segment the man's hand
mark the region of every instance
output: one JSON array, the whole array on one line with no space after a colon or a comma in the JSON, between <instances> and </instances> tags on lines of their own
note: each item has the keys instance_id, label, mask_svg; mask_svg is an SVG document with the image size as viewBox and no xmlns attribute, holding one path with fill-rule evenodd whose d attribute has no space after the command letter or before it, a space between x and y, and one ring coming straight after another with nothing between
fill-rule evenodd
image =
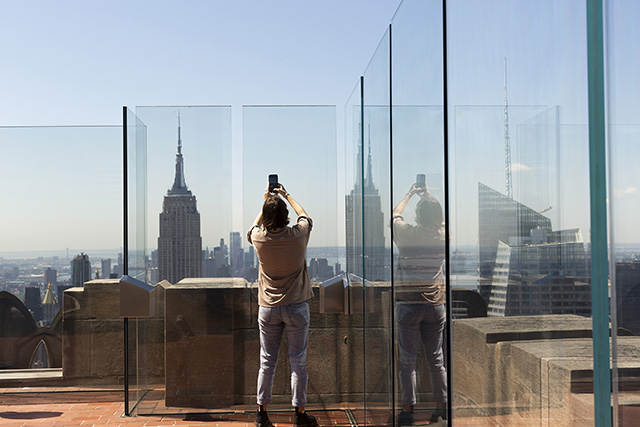
<instances>
[{"instance_id":1,"label":"man's hand","mask_svg":"<svg viewBox=\"0 0 640 427\"><path fill-rule=\"evenodd\" d=\"M430 194L428 187L425 184L425 187L417 187L414 183L409 191L409 195L413 196L414 194L418 194L422 199L426 199Z\"/></svg>"},{"instance_id":2,"label":"man's hand","mask_svg":"<svg viewBox=\"0 0 640 427\"><path fill-rule=\"evenodd\" d=\"M281 196L286 200L287 200L288 193L282 184L280 184L278 188L275 188L274 193Z\"/></svg>"}]
</instances>

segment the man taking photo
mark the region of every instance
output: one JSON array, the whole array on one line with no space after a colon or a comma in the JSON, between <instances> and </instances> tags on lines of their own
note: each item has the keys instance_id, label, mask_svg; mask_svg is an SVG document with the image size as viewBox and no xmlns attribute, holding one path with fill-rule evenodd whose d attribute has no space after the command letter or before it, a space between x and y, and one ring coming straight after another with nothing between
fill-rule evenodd
<instances>
[{"instance_id":1,"label":"man taking photo","mask_svg":"<svg viewBox=\"0 0 640 427\"><path fill-rule=\"evenodd\" d=\"M292 404L294 408L294 427L314 427L318 425L316 419L305 412L307 384L306 357L308 341L310 312L308 300L314 296L309 279L305 255L313 222L299 203L295 201L282 185L278 184L271 194L269 187L265 190L263 207L247 234L248 241L254 246L259 262L258 287L258 321L260 332L260 366L257 388L257 402L259 406L255 423L257 427L274 427L268 418L267 407L272 401L272 390L279 349L283 332L287 334L289 359L291 371ZM289 203L298 216L297 223L293 226L289 226L288 211L285 200Z\"/></svg>"}]
</instances>

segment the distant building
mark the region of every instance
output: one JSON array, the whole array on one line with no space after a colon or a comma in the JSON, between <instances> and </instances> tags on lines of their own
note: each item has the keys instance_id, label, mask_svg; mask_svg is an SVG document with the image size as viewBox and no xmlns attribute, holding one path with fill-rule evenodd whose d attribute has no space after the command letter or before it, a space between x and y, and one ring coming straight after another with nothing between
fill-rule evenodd
<instances>
[{"instance_id":1,"label":"distant building","mask_svg":"<svg viewBox=\"0 0 640 427\"><path fill-rule=\"evenodd\" d=\"M115 278L119 278L123 275L124 275L124 258L122 253L118 253L118 262L113 268L112 275L110 275L110 278L113 278L113 275L115 275Z\"/></svg>"},{"instance_id":2,"label":"distant building","mask_svg":"<svg viewBox=\"0 0 640 427\"><path fill-rule=\"evenodd\" d=\"M110 278L111 270L111 259L102 259L101 262L101 278L106 279Z\"/></svg>"},{"instance_id":3,"label":"distant building","mask_svg":"<svg viewBox=\"0 0 640 427\"><path fill-rule=\"evenodd\" d=\"M64 301L63 294L66 289L69 289L73 287L72 285L58 285L57 288L57 299L59 308L63 308Z\"/></svg>"},{"instance_id":4,"label":"distant building","mask_svg":"<svg viewBox=\"0 0 640 427\"><path fill-rule=\"evenodd\" d=\"M202 269L203 267L202 277L217 277L217 269L215 265L215 260L212 255L211 257L210 255L204 258L202 262ZM211 254L211 252L207 251L207 252Z\"/></svg>"},{"instance_id":5,"label":"distant building","mask_svg":"<svg viewBox=\"0 0 640 427\"><path fill-rule=\"evenodd\" d=\"M369 151L366 175L363 182L358 179L352 191L345 198L346 222L346 251L347 271L373 281L390 280L390 252L385 248L384 225L384 219L379 191L373 182L371 151L369 146ZM362 157L360 151L358 158ZM361 144L358 151L362 150Z\"/></svg>"},{"instance_id":6,"label":"distant building","mask_svg":"<svg viewBox=\"0 0 640 427\"><path fill-rule=\"evenodd\" d=\"M311 258L309 266L309 275L311 280L323 281L330 278L334 275L332 267L328 265L328 260L325 258Z\"/></svg>"},{"instance_id":7,"label":"distant building","mask_svg":"<svg viewBox=\"0 0 640 427\"><path fill-rule=\"evenodd\" d=\"M497 253L499 240L506 243L519 239L531 237L531 229L537 229L551 233L551 220L530 208L500 193L481 183L478 183L479 221L479 272L481 278L491 278L493 274L493 269Z\"/></svg>"},{"instance_id":8,"label":"distant building","mask_svg":"<svg viewBox=\"0 0 640 427\"><path fill-rule=\"evenodd\" d=\"M149 283L155 284L159 282L158 263L158 255L157 250L151 251L151 256L149 262L148 272L149 278Z\"/></svg>"},{"instance_id":9,"label":"distant building","mask_svg":"<svg viewBox=\"0 0 640 427\"><path fill-rule=\"evenodd\" d=\"M244 263L245 271L255 267L255 251L253 245L249 245L249 247L248 251L244 253Z\"/></svg>"},{"instance_id":10,"label":"distant building","mask_svg":"<svg viewBox=\"0 0 640 427\"><path fill-rule=\"evenodd\" d=\"M57 270L51 268L47 268L44 272L44 283L47 284L57 285Z\"/></svg>"},{"instance_id":11,"label":"distant building","mask_svg":"<svg viewBox=\"0 0 640 427\"><path fill-rule=\"evenodd\" d=\"M74 258L71 263L71 273L72 271L71 283L75 286L82 286L87 281L92 280L91 271L91 266L88 255L81 253Z\"/></svg>"},{"instance_id":12,"label":"distant building","mask_svg":"<svg viewBox=\"0 0 640 427\"><path fill-rule=\"evenodd\" d=\"M485 280L489 285L481 289L488 304L488 316L508 316L554 314L574 314L587 316L591 315L591 291L588 275L585 245L579 229L552 231L550 220L531 209L481 184L479 188L480 219L479 223L480 247L480 276L491 271L491 280ZM490 253L494 253L493 260L488 259Z\"/></svg>"},{"instance_id":13,"label":"distant building","mask_svg":"<svg viewBox=\"0 0 640 427\"><path fill-rule=\"evenodd\" d=\"M205 249L203 253L202 261L203 277L231 277L232 272L229 263L229 250L222 237L220 240L220 245L215 247L211 250Z\"/></svg>"},{"instance_id":14,"label":"distant building","mask_svg":"<svg viewBox=\"0 0 640 427\"><path fill-rule=\"evenodd\" d=\"M488 317L557 314L573 314L585 316L591 316L591 287L585 274L584 246L582 245L582 261L578 257L564 260L558 255L562 250L563 245L573 246L574 252L580 254L580 244L562 243L515 247L499 242L493 277L491 284L488 305ZM562 274L564 264L573 268L564 270L567 274ZM576 272L582 273L578 275L570 274ZM535 269L536 264L540 269Z\"/></svg>"},{"instance_id":15,"label":"distant building","mask_svg":"<svg viewBox=\"0 0 640 427\"><path fill-rule=\"evenodd\" d=\"M59 307L53 293L51 289L51 284L47 284L47 290L45 296L42 301L42 310L43 314L42 318L42 322L44 326L49 326L59 311Z\"/></svg>"},{"instance_id":16,"label":"distant building","mask_svg":"<svg viewBox=\"0 0 640 427\"><path fill-rule=\"evenodd\" d=\"M617 263L616 266L615 290L617 307L616 306L618 328L622 328L630 330L636 335L640 335L640 317L638 314L638 307L640 307L640 262L630 262L626 263Z\"/></svg>"},{"instance_id":17,"label":"distant building","mask_svg":"<svg viewBox=\"0 0 640 427\"><path fill-rule=\"evenodd\" d=\"M213 255L216 272L217 277L230 277L231 273L228 256L229 255L229 251L228 247L225 243L223 238L221 238L219 246L214 248Z\"/></svg>"},{"instance_id":18,"label":"distant building","mask_svg":"<svg viewBox=\"0 0 640 427\"><path fill-rule=\"evenodd\" d=\"M230 234L230 242L229 253L231 270L234 276L242 276L244 268L244 254L242 246L242 239L240 233L232 231Z\"/></svg>"},{"instance_id":19,"label":"distant building","mask_svg":"<svg viewBox=\"0 0 640 427\"><path fill-rule=\"evenodd\" d=\"M489 288L490 293L488 299L488 316L505 316L509 279L511 251L511 247L503 242L499 240L493 271L493 279Z\"/></svg>"},{"instance_id":20,"label":"distant building","mask_svg":"<svg viewBox=\"0 0 640 427\"><path fill-rule=\"evenodd\" d=\"M173 284L185 278L202 276L202 245L200 221L200 215L198 211L196 198L188 188L185 181L181 139L179 121L178 123L178 151L176 157L176 166L174 184L164 197L162 214L160 212L158 247L158 281L167 280Z\"/></svg>"},{"instance_id":21,"label":"distant building","mask_svg":"<svg viewBox=\"0 0 640 427\"><path fill-rule=\"evenodd\" d=\"M41 297L40 288L35 286L30 286L25 288L25 297L24 301L25 305L32 315L37 324L42 319L42 312Z\"/></svg>"}]
</instances>

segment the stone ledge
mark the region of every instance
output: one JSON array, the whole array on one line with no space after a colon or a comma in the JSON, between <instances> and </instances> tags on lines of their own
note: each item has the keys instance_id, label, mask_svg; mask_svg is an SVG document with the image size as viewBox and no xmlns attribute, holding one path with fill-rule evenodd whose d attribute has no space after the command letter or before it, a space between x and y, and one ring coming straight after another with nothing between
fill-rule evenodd
<instances>
[{"instance_id":1,"label":"stone ledge","mask_svg":"<svg viewBox=\"0 0 640 427\"><path fill-rule=\"evenodd\" d=\"M458 319L454 322L460 327L470 325L474 332L484 337L483 341L488 344L506 341L521 341L547 339L582 338L592 338L592 319L574 315L545 315L543 316L492 317L477 319Z\"/></svg>"},{"instance_id":2,"label":"stone ledge","mask_svg":"<svg viewBox=\"0 0 640 427\"><path fill-rule=\"evenodd\" d=\"M253 285L245 280L244 278L234 277L223 277L221 278L186 278L181 280L176 284L169 287L170 288L180 287L181 288L203 288L212 289L220 288L224 289L237 288L250 288L258 285Z\"/></svg>"},{"instance_id":3,"label":"stone ledge","mask_svg":"<svg viewBox=\"0 0 640 427\"><path fill-rule=\"evenodd\" d=\"M28 381L33 380L37 381L48 380L62 380L63 377L62 368L51 368L49 369L26 369L4 370L0 371L0 383L19 381Z\"/></svg>"},{"instance_id":4,"label":"stone ledge","mask_svg":"<svg viewBox=\"0 0 640 427\"><path fill-rule=\"evenodd\" d=\"M593 390L593 360L591 330L591 319L568 315L464 319L454 321L453 326L454 389L473 405L506 413L525 410L560 413L571 419L592 410L586 402L592 402L588 396ZM620 383L622 388L628 391L640 391L640 336L618 337L618 353Z\"/></svg>"}]
</instances>

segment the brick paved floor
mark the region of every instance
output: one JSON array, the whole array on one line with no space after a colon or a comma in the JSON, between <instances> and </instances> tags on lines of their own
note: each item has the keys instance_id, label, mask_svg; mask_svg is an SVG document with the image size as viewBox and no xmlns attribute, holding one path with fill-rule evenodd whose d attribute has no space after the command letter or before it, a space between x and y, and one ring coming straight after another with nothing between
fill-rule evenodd
<instances>
[{"instance_id":1,"label":"brick paved floor","mask_svg":"<svg viewBox=\"0 0 640 427\"><path fill-rule=\"evenodd\" d=\"M57 426L173 426L241 426L252 427L255 415L253 407L237 406L226 412L184 408L169 408L159 405L160 411L141 410L131 417L124 417L123 390L74 387L18 387L14 388L0 388L0 426ZM346 412L339 407L334 410L322 410L310 406L307 410L316 417L321 426L348 427L350 423ZM289 407L274 405L270 409L270 420L278 427L292 426L294 417ZM386 425L389 415L389 411L369 411L366 418L371 425ZM416 425L426 425L430 412L416 413ZM364 411L353 411L358 422L364 421ZM156 405L161 402L151 395L152 399L145 399L143 403L155 402Z\"/></svg>"},{"instance_id":2,"label":"brick paved floor","mask_svg":"<svg viewBox=\"0 0 640 427\"><path fill-rule=\"evenodd\" d=\"M223 412L184 408L166 408L161 403L161 391L145 396L146 410L141 405L135 416L125 418L122 390L106 388L58 387L18 387L14 388L0 388L0 426L71 426L213 426L253 426L254 407L236 406ZM550 421L550 425L575 425L577 420L539 420L539 413L523 411L507 415L495 416L458 416L455 421L456 426L502 427L543 425ZM343 404L331 411L311 406L307 409L317 418L321 426L348 427L350 423L345 409L353 405ZM383 408L371 408L366 412L354 409L351 413L359 425L384 426L388 424L390 412ZM621 406L619 416L621 426L640 425L640 405L634 403ZM270 418L277 427L292 426L293 419L290 407L274 405L270 409ZM427 425L431 410L425 409L415 411L416 426ZM579 425L593 425L593 419L587 414Z\"/></svg>"}]
</instances>

